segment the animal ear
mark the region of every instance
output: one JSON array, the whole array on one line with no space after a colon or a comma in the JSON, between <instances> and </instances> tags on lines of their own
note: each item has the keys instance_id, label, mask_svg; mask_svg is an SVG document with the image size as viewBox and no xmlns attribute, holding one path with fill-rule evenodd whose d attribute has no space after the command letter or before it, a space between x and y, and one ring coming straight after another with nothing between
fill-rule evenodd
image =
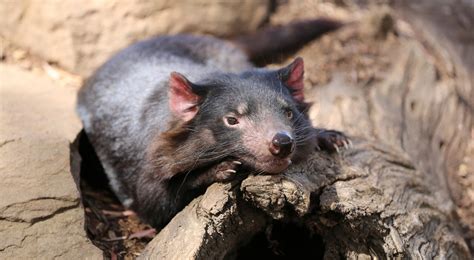
<instances>
[{"instance_id":1,"label":"animal ear","mask_svg":"<svg viewBox=\"0 0 474 260\"><path fill-rule=\"evenodd\" d=\"M198 103L201 97L193 91L194 84L189 81L186 77L181 74L173 71L170 75L169 84L169 106L172 113L184 121L189 121L195 116L198 111Z\"/></svg>"},{"instance_id":2,"label":"animal ear","mask_svg":"<svg viewBox=\"0 0 474 260\"><path fill-rule=\"evenodd\" d=\"M279 70L278 72L279 76L283 83L287 86L291 93L294 99L300 102L304 102L304 95L303 91L304 87L304 63L302 57L297 57L291 64L286 67Z\"/></svg>"}]
</instances>

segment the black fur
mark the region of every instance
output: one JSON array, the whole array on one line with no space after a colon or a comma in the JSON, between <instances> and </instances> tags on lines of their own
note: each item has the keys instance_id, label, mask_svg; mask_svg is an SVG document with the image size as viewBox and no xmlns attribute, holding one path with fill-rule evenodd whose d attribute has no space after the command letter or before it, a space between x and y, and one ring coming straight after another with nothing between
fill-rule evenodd
<instances>
[{"instance_id":1,"label":"black fur","mask_svg":"<svg viewBox=\"0 0 474 260\"><path fill-rule=\"evenodd\" d=\"M296 140L296 149L292 157L293 161L301 160L313 148L314 132L305 113L308 104L293 99L291 89L282 80L282 73L288 69L278 70L256 69L249 63L244 53L229 43L214 38L179 35L154 38L134 45L119 53L100 68L88 81L79 93L77 110L84 124L84 128L102 163L115 193L124 204L137 212L140 217L158 229L165 224L194 197L215 181L224 181L233 177L232 171L242 167L263 171L257 166L262 156L249 148L244 141L249 135L245 130L230 128L224 124L223 118L244 103L247 109L245 119L255 127L256 140L264 138L258 127L273 122L291 132ZM200 97L197 114L189 121L180 120L170 111L168 94L170 74L173 70L183 74L192 82L192 90ZM244 162L242 166L234 161Z\"/></svg>"}]
</instances>

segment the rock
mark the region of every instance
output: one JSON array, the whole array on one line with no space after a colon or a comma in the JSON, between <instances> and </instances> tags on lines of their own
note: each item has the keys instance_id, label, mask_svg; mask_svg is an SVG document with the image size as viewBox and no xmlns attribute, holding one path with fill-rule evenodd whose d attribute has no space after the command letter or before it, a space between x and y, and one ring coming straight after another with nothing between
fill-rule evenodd
<instances>
[{"instance_id":1,"label":"rock","mask_svg":"<svg viewBox=\"0 0 474 260\"><path fill-rule=\"evenodd\" d=\"M74 114L75 88L61 88L44 76L25 71L10 65L0 64L0 125L0 216L0 259L33 259L39 256L48 259L59 257L71 259L100 258L102 253L87 240L83 227L83 210L80 208L78 194L69 169L69 144L80 128L80 123Z\"/></svg>"},{"instance_id":2,"label":"rock","mask_svg":"<svg viewBox=\"0 0 474 260\"><path fill-rule=\"evenodd\" d=\"M267 19L269 14L269 0L252 1L186 0L168 1L170 0L148 1L131 0L127 1L118 0L106 1L90 1L86 4L80 4L75 1L48 1L22 0L20 1L7 1L0 6L0 35L50 61L55 62L67 69L85 76L89 74L115 52L133 42L158 34L187 32L228 36L237 34L255 29Z\"/></svg>"},{"instance_id":3,"label":"rock","mask_svg":"<svg viewBox=\"0 0 474 260\"><path fill-rule=\"evenodd\" d=\"M351 4L352 1L329 0L300 0L296 1L278 1L279 4L275 12L270 16L270 24L286 24L293 21L318 18L323 17L328 17L342 21L354 21L359 19L363 16L362 12Z\"/></svg>"}]
</instances>

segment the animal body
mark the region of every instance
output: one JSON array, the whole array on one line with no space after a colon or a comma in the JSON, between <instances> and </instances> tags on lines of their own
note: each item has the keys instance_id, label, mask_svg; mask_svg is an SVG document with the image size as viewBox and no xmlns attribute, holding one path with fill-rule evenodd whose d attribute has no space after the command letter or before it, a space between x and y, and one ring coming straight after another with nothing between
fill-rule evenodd
<instances>
[{"instance_id":1,"label":"animal body","mask_svg":"<svg viewBox=\"0 0 474 260\"><path fill-rule=\"evenodd\" d=\"M108 177L113 190L123 204L137 212L141 218L156 228L160 228L191 200L214 182L231 180L244 168L258 173L273 174L281 173L291 164L302 160L318 146L332 150L336 147L344 145L347 140L338 132L313 129L305 113L308 107L304 100L303 89L304 61L299 57L287 66L272 70L254 67L248 60L248 56L234 44L211 37L201 36L177 35L153 38L133 45L120 52L99 68L79 92L77 109L87 135L97 154Z\"/></svg>"}]
</instances>

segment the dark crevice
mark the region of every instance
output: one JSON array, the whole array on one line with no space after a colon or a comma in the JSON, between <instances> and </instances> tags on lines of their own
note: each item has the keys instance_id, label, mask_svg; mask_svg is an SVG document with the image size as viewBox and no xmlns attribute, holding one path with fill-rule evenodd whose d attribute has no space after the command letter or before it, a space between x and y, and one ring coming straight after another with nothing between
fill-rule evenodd
<instances>
[{"instance_id":1,"label":"dark crevice","mask_svg":"<svg viewBox=\"0 0 474 260\"><path fill-rule=\"evenodd\" d=\"M78 147L81 158L80 171L81 188L86 185L90 185L91 188L96 189L112 191L111 190L108 179L94 149L90 143L88 137L83 130L78 136L79 140L79 145Z\"/></svg>"},{"instance_id":2,"label":"dark crevice","mask_svg":"<svg viewBox=\"0 0 474 260\"><path fill-rule=\"evenodd\" d=\"M24 202L12 204L3 209L5 210L14 206L17 206L26 204L33 201L50 200L55 200L69 202L74 203L71 205L65 206L58 209L45 216L34 218L30 220L25 220L20 218L12 217L0 217L0 220L3 220L11 222L23 223L27 223L31 225L47 220L57 215L67 211L71 209L76 208L78 207L79 203L78 201L76 202L70 200L58 198L50 197L39 197L41 198L37 198Z\"/></svg>"},{"instance_id":3,"label":"dark crevice","mask_svg":"<svg viewBox=\"0 0 474 260\"><path fill-rule=\"evenodd\" d=\"M30 221L31 225L33 225L39 222L41 222L49 219L54 217L59 214L63 213L71 209L77 208L79 204L79 202L78 202L73 205L67 207L63 207L53 212L49 215L42 217L35 218Z\"/></svg>"},{"instance_id":4,"label":"dark crevice","mask_svg":"<svg viewBox=\"0 0 474 260\"><path fill-rule=\"evenodd\" d=\"M108 179L100 162L85 132L81 131L74 142L71 146L71 170L81 195L81 201L84 207L84 227L87 235L94 245L103 251L105 259L121 259L130 258L134 253L141 252L145 246L151 239L150 237L144 237L132 239L127 237L137 232L150 229L150 227L140 222L138 218L134 215L125 214L126 208L119 201L112 191L110 187Z\"/></svg>"},{"instance_id":5,"label":"dark crevice","mask_svg":"<svg viewBox=\"0 0 474 260\"><path fill-rule=\"evenodd\" d=\"M17 140L15 139L10 139L6 140L0 143L0 148L9 143L15 142Z\"/></svg>"},{"instance_id":6,"label":"dark crevice","mask_svg":"<svg viewBox=\"0 0 474 260\"><path fill-rule=\"evenodd\" d=\"M323 259L325 250L325 246L322 237L316 234L312 234L308 229L296 223L287 223L275 221L268 229L260 232L251 239L249 243L237 250L235 259L282 259Z\"/></svg>"}]
</instances>

